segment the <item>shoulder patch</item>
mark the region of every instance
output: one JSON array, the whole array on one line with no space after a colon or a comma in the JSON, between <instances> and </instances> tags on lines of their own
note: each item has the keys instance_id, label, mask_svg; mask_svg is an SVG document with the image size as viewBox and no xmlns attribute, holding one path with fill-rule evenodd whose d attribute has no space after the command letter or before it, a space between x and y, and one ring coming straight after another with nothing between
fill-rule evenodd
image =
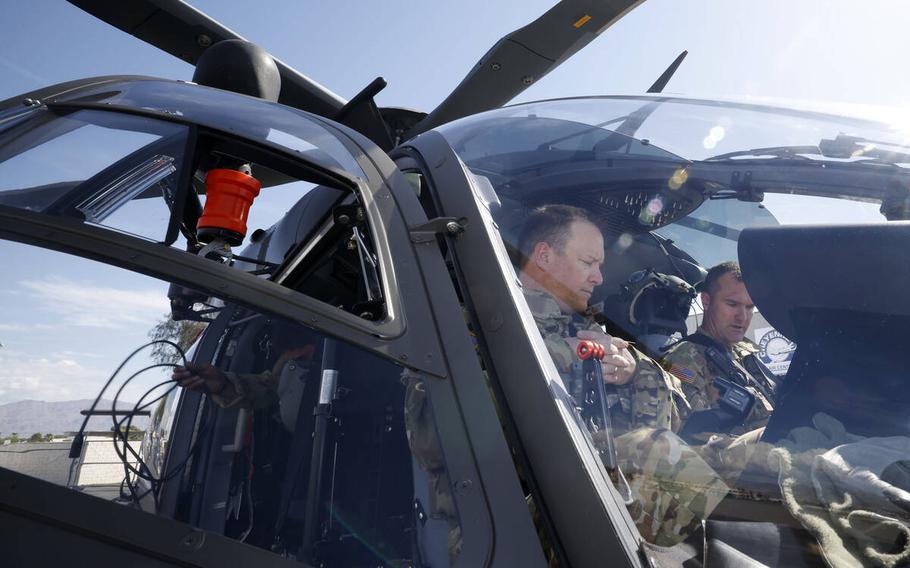
<instances>
[{"instance_id":1,"label":"shoulder patch","mask_svg":"<svg viewBox=\"0 0 910 568\"><path fill-rule=\"evenodd\" d=\"M680 380L688 384L695 384L696 373L690 369L674 363L670 365L669 372Z\"/></svg>"}]
</instances>

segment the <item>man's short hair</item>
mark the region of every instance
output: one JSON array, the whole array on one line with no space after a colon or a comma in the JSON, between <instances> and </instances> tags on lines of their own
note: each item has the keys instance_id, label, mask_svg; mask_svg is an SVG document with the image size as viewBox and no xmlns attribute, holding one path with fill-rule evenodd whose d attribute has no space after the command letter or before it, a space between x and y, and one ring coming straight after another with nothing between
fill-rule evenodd
<instances>
[{"instance_id":1,"label":"man's short hair","mask_svg":"<svg viewBox=\"0 0 910 568\"><path fill-rule=\"evenodd\" d=\"M559 252L564 252L572 223L578 221L588 222L596 226L598 225L585 210L573 206L552 204L538 207L529 215L519 236L518 246L520 255L519 266L523 267L531 257L535 246L541 242L545 242Z\"/></svg>"},{"instance_id":2,"label":"man's short hair","mask_svg":"<svg viewBox=\"0 0 910 568\"><path fill-rule=\"evenodd\" d=\"M724 275L730 273L736 281L743 282L743 276L739 264L734 261L727 261L710 268L704 280L699 287L701 291L710 295L716 293L719 286L717 281Z\"/></svg>"}]
</instances>

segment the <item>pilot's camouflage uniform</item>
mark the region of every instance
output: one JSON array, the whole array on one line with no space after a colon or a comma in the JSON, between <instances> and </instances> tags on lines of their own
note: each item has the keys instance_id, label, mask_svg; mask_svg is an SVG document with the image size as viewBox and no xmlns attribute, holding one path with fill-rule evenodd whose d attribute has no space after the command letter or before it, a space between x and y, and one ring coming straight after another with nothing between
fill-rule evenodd
<instances>
[{"instance_id":1,"label":"pilot's camouflage uniform","mask_svg":"<svg viewBox=\"0 0 910 568\"><path fill-rule=\"evenodd\" d=\"M714 408L718 406L716 400L718 394L712 385L715 377L726 377L727 373L715 365L705 354L708 346L692 341L683 340L669 349L663 360L664 365L674 376L688 404L680 407L680 415L683 425L693 412ZM755 386L762 377L755 377L747 370L746 357L753 356L758 352L758 347L746 338L734 344L726 353L737 368L751 382L744 387L755 396L755 403L743 425L728 434L739 435L765 426L773 410L772 403L762 390Z\"/></svg>"},{"instance_id":2,"label":"pilot's camouflage uniform","mask_svg":"<svg viewBox=\"0 0 910 568\"><path fill-rule=\"evenodd\" d=\"M757 386L765 383L764 377L754 377L759 371L745 361L747 357L754 357L759 349L751 342L746 339L736 343L725 353L749 384L743 386L755 396L755 402L749 414L742 424L726 432L715 432L703 434L703 444L690 446L711 469L730 486L734 485L742 472L750 462L762 462L761 454L768 453L768 446L759 442L764 429L773 410L773 404L769 397L772 393L766 384L764 389ZM694 412L716 408L718 391L713 386L714 377L733 378L715 365L705 353L708 347L701 342L684 340L671 347L662 361L663 366L670 371L684 396L684 401L678 401L682 428ZM719 349L724 349L712 341L707 341Z\"/></svg>"},{"instance_id":3,"label":"pilot's camouflage uniform","mask_svg":"<svg viewBox=\"0 0 910 568\"><path fill-rule=\"evenodd\" d=\"M617 387L615 394L608 394L618 465L631 492L630 514L643 537L649 542L661 546L671 546L680 542L699 528L701 523L727 494L728 487L717 473L689 446L674 433L680 426L679 408L685 405L677 381L647 356L630 347L636 362L636 371L628 384ZM525 296L549 352L572 396L578 400L581 395L570 376L572 364L578 360L575 350L567 339L577 330L604 331L590 316L580 317L563 313L554 298L546 292L525 290Z\"/></svg>"},{"instance_id":4,"label":"pilot's camouflage uniform","mask_svg":"<svg viewBox=\"0 0 910 568\"><path fill-rule=\"evenodd\" d=\"M290 371L307 372L312 364L312 358L315 348L314 344L308 344L284 352L270 369L259 373L245 373L223 372L226 379L233 389L230 393L210 395L217 405L226 408L237 406L246 407L258 410L268 408L279 402L283 394L281 386L282 380L282 375Z\"/></svg>"},{"instance_id":5,"label":"pilot's camouflage uniform","mask_svg":"<svg viewBox=\"0 0 910 568\"><path fill-rule=\"evenodd\" d=\"M615 432L622 433L643 427L678 429L680 418L675 405L671 403L673 383L660 366L631 346L629 350L636 361L635 376L625 385L617 386L616 393L608 394L608 405L614 407L616 403L621 404L622 411L613 413L611 420ZM571 372L571 367L578 359L575 349L567 339L575 334L571 331L590 330L603 333L603 329L588 315L581 317L563 313L555 299L547 291L525 290L524 295L555 365L565 380ZM567 388L576 401L582 398L580 381L567 381Z\"/></svg>"}]
</instances>

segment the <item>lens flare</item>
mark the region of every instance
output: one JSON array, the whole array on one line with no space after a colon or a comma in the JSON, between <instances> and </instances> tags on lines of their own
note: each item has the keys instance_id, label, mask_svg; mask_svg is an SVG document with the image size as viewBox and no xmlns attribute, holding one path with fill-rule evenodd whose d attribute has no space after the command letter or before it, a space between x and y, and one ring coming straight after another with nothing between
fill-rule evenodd
<instances>
[{"instance_id":1,"label":"lens flare","mask_svg":"<svg viewBox=\"0 0 910 568\"><path fill-rule=\"evenodd\" d=\"M673 174L668 181L668 187L672 190L677 190L685 184L688 178L688 174L687 170L683 168L678 168Z\"/></svg>"},{"instance_id":2,"label":"lens flare","mask_svg":"<svg viewBox=\"0 0 910 568\"><path fill-rule=\"evenodd\" d=\"M710 128L708 135L704 138L703 143L704 148L711 150L713 150L717 145L725 136L726 131L724 127L720 125Z\"/></svg>"},{"instance_id":3,"label":"lens flare","mask_svg":"<svg viewBox=\"0 0 910 568\"><path fill-rule=\"evenodd\" d=\"M631 234L627 233L622 233L619 237L616 242L616 248L619 252L623 252L631 246L633 242L633 238Z\"/></svg>"},{"instance_id":4,"label":"lens flare","mask_svg":"<svg viewBox=\"0 0 910 568\"><path fill-rule=\"evenodd\" d=\"M656 216L662 212L664 206L662 201L658 196L650 200L646 207L648 211L652 216Z\"/></svg>"}]
</instances>

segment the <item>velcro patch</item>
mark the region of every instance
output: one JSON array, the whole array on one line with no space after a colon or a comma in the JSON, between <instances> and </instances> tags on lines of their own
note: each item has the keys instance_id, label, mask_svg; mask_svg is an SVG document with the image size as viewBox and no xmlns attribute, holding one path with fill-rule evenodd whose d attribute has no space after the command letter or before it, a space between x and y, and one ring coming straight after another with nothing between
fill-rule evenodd
<instances>
[{"instance_id":1,"label":"velcro patch","mask_svg":"<svg viewBox=\"0 0 910 568\"><path fill-rule=\"evenodd\" d=\"M696 374L691 370L687 368L674 364L670 366L669 372L682 381L691 384L695 384L695 380Z\"/></svg>"}]
</instances>

